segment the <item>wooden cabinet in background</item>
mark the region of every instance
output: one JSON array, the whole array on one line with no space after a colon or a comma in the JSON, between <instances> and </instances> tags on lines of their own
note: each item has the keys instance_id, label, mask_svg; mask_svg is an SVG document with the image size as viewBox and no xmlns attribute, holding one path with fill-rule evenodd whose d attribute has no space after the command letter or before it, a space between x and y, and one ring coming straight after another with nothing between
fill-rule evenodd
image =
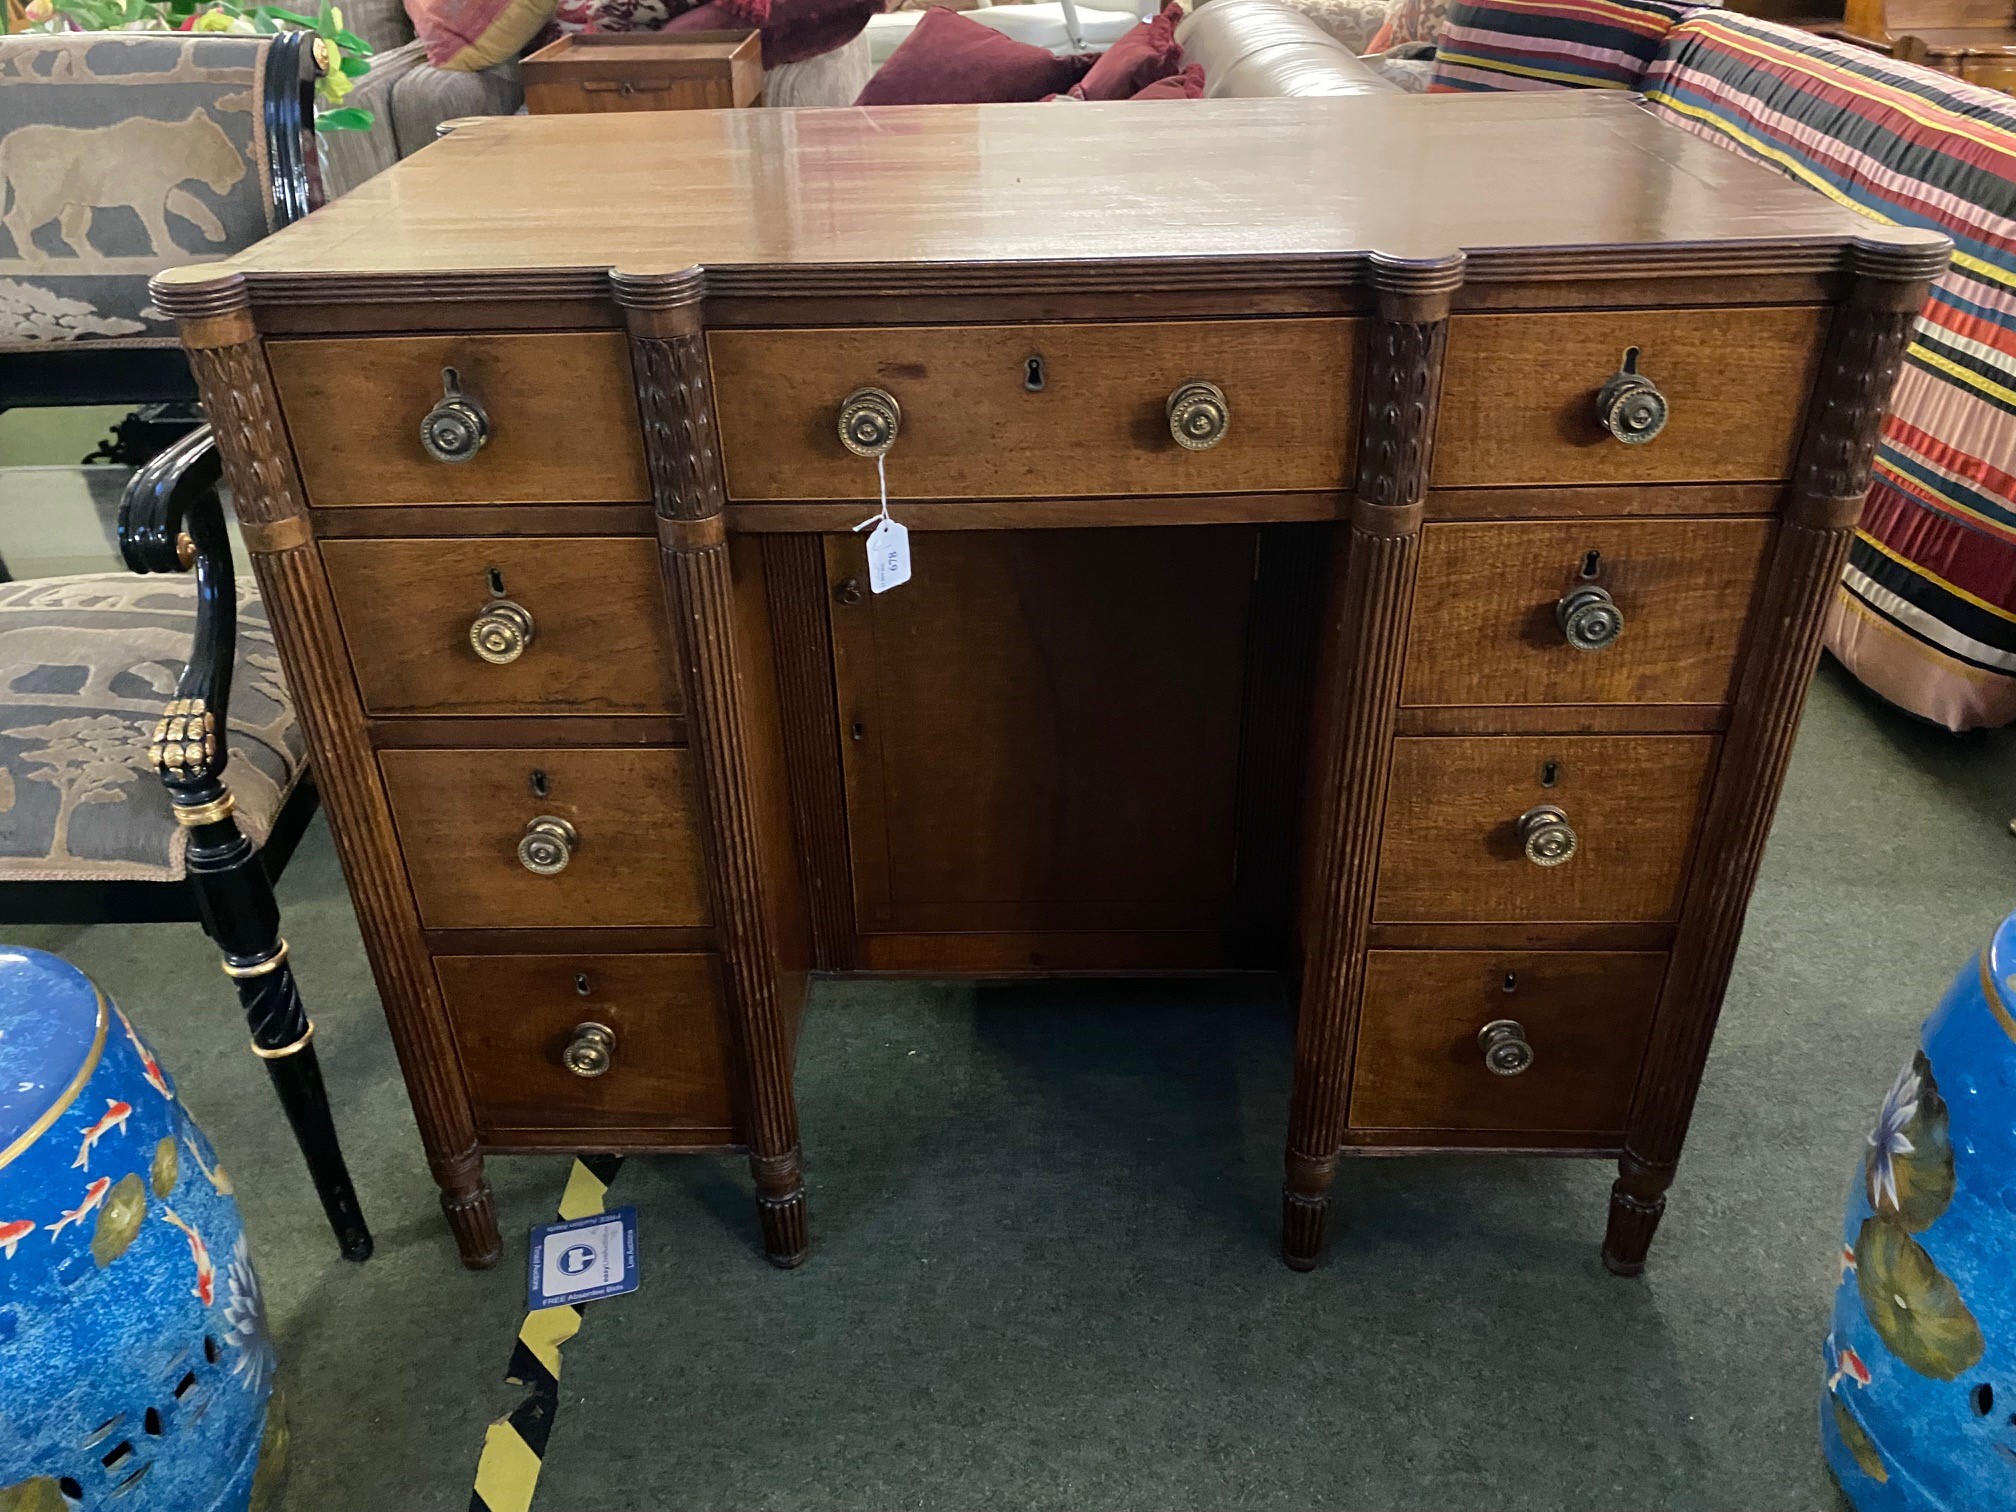
<instances>
[{"instance_id":1,"label":"wooden cabinet in background","mask_svg":"<svg viewBox=\"0 0 2016 1512\"><path fill-rule=\"evenodd\" d=\"M577 33L563 36L518 64L528 112L537 115L741 108L762 104L764 77L760 32L752 30L718 30L669 33Z\"/></svg>"}]
</instances>

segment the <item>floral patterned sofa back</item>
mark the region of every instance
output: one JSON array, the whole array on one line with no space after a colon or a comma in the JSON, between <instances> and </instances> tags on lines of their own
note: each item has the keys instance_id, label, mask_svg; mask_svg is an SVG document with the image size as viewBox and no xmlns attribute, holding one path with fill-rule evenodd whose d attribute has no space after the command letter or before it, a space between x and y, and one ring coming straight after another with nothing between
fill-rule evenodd
<instances>
[{"instance_id":1,"label":"floral patterned sofa back","mask_svg":"<svg viewBox=\"0 0 2016 1512\"><path fill-rule=\"evenodd\" d=\"M77 343L111 346L174 346L174 324L150 306L147 280L164 267L221 258L273 230L274 205L265 150L263 95L268 38L126 33L0 36L0 353Z\"/></svg>"},{"instance_id":2,"label":"floral patterned sofa back","mask_svg":"<svg viewBox=\"0 0 2016 1512\"><path fill-rule=\"evenodd\" d=\"M1877 220L1937 228L1953 240L1956 254L1925 309L1886 423L1874 484L1827 630L1828 649L1863 682L1895 705L1957 730L2016 721L2016 99L1871 52L1740 14L1655 0L1494 0L1452 6L1439 42L1432 91L1582 87L1637 88L1655 113L1726 148L1756 159Z\"/></svg>"}]
</instances>

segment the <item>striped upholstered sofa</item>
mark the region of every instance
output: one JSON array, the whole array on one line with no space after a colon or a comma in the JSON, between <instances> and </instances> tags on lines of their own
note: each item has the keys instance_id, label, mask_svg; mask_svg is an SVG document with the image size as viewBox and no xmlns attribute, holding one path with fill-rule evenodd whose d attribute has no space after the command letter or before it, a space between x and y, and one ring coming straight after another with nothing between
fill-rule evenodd
<instances>
[{"instance_id":1,"label":"striped upholstered sofa","mask_svg":"<svg viewBox=\"0 0 2016 1512\"><path fill-rule=\"evenodd\" d=\"M1826 628L1828 649L1871 689L1911 712L1958 730L2016 721L2016 99L1854 47L1728 11L1656 0L1458 0L1440 34L1431 92L1598 86L1638 90L1652 111L1726 148L1761 160L1873 219L1936 227L1956 243L1952 266L1933 291L1892 404L1862 525Z\"/></svg>"}]
</instances>

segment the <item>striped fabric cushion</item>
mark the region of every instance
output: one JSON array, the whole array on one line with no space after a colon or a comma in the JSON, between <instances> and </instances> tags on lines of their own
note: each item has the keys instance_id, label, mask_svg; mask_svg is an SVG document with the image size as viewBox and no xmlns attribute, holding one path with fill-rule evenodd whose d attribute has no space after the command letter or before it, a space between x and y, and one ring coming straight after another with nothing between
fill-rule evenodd
<instances>
[{"instance_id":1,"label":"striped fabric cushion","mask_svg":"<svg viewBox=\"0 0 2016 1512\"><path fill-rule=\"evenodd\" d=\"M1876 220L1937 228L1955 242L1953 266L1933 290L1887 418L1872 492L1829 632L1829 646L1861 679L1893 702L1957 729L2016 720L2016 100L1935 73L1741 15L1698 14L1673 30L1642 83L1654 110L1686 129L1763 161Z\"/></svg>"},{"instance_id":2,"label":"striped fabric cushion","mask_svg":"<svg viewBox=\"0 0 2016 1512\"><path fill-rule=\"evenodd\" d=\"M1577 87L1634 89L1669 31L1695 7L1662 0L1491 0L1487 3L1462 3L1452 4L1440 34L1430 92L1479 92Z\"/></svg>"}]
</instances>

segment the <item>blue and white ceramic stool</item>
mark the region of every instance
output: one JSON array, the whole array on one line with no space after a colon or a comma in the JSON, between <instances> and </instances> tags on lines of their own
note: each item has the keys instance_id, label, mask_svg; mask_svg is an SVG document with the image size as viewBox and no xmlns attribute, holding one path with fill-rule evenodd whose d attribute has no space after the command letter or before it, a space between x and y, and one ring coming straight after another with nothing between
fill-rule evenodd
<instances>
[{"instance_id":1,"label":"blue and white ceramic stool","mask_svg":"<svg viewBox=\"0 0 2016 1512\"><path fill-rule=\"evenodd\" d=\"M42 952L0 948L0 1512L243 1512L271 1495L284 1464L285 1426L272 1395L273 1363L259 1292L229 1179L133 1023L75 967Z\"/></svg>"},{"instance_id":2,"label":"blue and white ceramic stool","mask_svg":"<svg viewBox=\"0 0 2016 1512\"><path fill-rule=\"evenodd\" d=\"M2016 1507L2016 914L1960 973L1921 1031L1921 1048L1899 1075L1880 1109L1846 1213L1841 1282L1826 1348L1821 1430L1827 1458L1842 1489L1861 1512L1973 1512Z\"/></svg>"}]
</instances>

